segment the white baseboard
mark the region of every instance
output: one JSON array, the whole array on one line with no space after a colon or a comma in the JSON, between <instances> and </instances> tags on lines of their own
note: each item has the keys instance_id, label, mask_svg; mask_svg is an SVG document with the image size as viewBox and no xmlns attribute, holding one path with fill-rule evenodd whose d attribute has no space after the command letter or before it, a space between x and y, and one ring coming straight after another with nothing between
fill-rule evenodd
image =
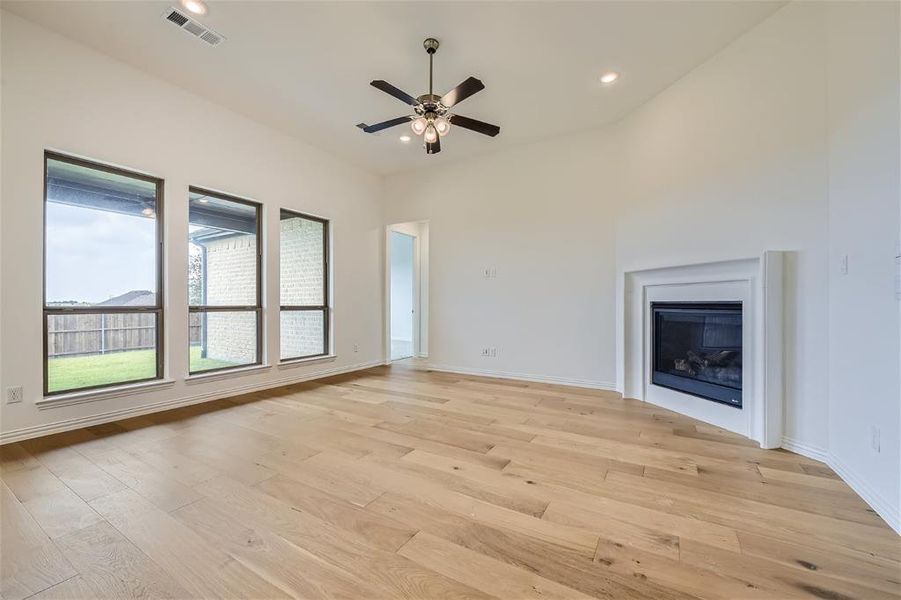
<instances>
[{"instance_id":1,"label":"white baseboard","mask_svg":"<svg viewBox=\"0 0 901 600\"><path fill-rule=\"evenodd\" d=\"M611 382L567 378L551 376L543 376L511 372L476 369L447 365L428 363L427 368L434 371L507 379L518 380L530 382L553 384L610 391L616 391L616 384Z\"/></svg>"},{"instance_id":2,"label":"white baseboard","mask_svg":"<svg viewBox=\"0 0 901 600\"><path fill-rule=\"evenodd\" d=\"M901 517L898 506L894 506L870 487L865 481L834 456L830 455L828 462L829 466L897 533L901 536Z\"/></svg>"},{"instance_id":3,"label":"white baseboard","mask_svg":"<svg viewBox=\"0 0 901 600\"><path fill-rule=\"evenodd\" d=\"M894 506L871 488L868 484L841 461L828 451L784 437L782 445L783 448L809 458L823 462L828 466L886 522L894 531L901 535L901 514L898 507Z\"/></svg>"},{"instance_id":4,"label":"white baseboard","mask_svg":"<svg viewBox=\"0 0 901 600\"><path fill-rule=\"evenodd\" d=\"M781 447L792 452L796 453L811 459L820 461L828 464L829 460L829 453L824 449L804 443L789 437L783 437L782 443Z\"/></svg>"},{"instance_id":5,"label":"white baseboard","mask_svg":"<svg viewBox=\"0 0 901 600\"><path fill-rule=\"evenodd\" d=\"M382 365L382 359L338 368L323 369L297 376L290 376L264 382L233 387L227 390L218 390L129 408L110 411L94 415L79 417L17 429L0 433L0 445L63 432L137 416L149 414L205 402L322 378L366 369Z\"/></svg>"}]
</instances>

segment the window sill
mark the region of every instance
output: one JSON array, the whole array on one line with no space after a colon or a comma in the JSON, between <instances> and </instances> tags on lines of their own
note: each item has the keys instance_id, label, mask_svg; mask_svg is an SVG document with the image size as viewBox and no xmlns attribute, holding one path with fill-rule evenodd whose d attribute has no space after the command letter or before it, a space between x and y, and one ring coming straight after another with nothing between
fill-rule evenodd
<instances>
[{"instance_id":1,"label":"window sill","mask_svg":"<svg viewBox=\"0 0 901 600\"><path fill-rule=\"evenodd\" d=\"M254 365L244 367L238 367L231 369L206 373L199 373L188 375L185 379L185 384L192 384L201 383L245 375L265 371L272 367L268 364Z\"/></svg>"},{"instance_id":2,"label":"window sill","mask_svg":"<svg viewBox=\"0 0 901 600\"><path fill-rule=\"evenodd\" d=\"M327 355L317 356L306 358L293 359L280 362L278 365L278 369L286 368L290 368L303 365L312 364L323 362L329 362L333 361L337 358L337 354L329 354Z\"/></svg>"},{"instance_id":3,"label":"window sill","mask_svg":"<svg viewBox=\"0 0 901 600\"><path fill-rule=\"evenodd\" d=\"M139 394L157 389L171 387L176 381L172 379L162 379L132 384L127 384L95 390L80 392L74 392L44 397L34 403L40 409L55 408Z\"/></svg>"}]
</instances>

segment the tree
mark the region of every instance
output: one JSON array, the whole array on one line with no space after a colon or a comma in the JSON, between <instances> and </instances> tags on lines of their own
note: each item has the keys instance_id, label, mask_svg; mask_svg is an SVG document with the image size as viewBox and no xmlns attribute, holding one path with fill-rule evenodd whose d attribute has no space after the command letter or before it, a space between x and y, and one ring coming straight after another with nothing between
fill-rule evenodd
<instances>
[{"instance_id":1,"label":"tree","mask_svg":"<svg viewBox=\"0 0 901 600\"><path fill-rule=\"evenodd\" d=\"M200 245L189 244L188 284L189 300L189 304L194 305L203 304L203 249Z\"/></svg>"}]
</instances>

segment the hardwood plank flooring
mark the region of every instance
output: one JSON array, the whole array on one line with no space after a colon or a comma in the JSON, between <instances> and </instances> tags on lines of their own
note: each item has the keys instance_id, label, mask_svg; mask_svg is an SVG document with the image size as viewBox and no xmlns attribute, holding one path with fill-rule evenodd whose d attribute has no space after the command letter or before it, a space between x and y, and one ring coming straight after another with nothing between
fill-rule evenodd
<instances>
[{"instance_id":1,"label":"hardwood plank flooring","mask_svg":"<svg viewBox=\"0 0 901 600\"><path fill-rule=\"evenodd\" d=\"M831 600L901 598L901 539L824 464L784 451L765 451L740 436L610 392L432 372L409 362L131 419L0 447L2 541L0 599L109 598L624 598L628 599L813 598Z\"/></svg>"}]
</instances>

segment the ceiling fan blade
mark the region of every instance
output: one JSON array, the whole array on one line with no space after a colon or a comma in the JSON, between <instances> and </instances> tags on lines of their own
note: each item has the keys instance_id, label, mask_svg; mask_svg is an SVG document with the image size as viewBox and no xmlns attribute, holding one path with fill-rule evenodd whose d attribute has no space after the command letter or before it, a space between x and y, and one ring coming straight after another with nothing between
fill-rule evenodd
<instances>
[{"instance_id":1,"label":"ceiling fan blade","mask_svg":"<svg viewBox=\"0 0 901 600\"><path fill-rule=\"evenodd\" d=\"M444 106L449 108L482 90L485 86L480 80L473 77L470 77L450 91L441 98L441 102Z\"/></svg>"},{"instance_id":2,"label":"ceiling fan blade","mask_svg":"<svg viewBox=\"0 0 901 600\"><path fill-rule=\"evenodd\" d=\"M427 154L435 154L441 151L440 138L439 138L433 143L426 143L426 148Z\"/></svg>"},{"instance_id":3,"label":"ceiling fan blade","mask_svg":"<svg viewBox=\"0 0 901 600\"><path fill-rule=\"evenodd\" d=\"M457 126L465 128L486 135L493 137L499 134L500 130L499 126L490 124L460 115L451 115L450 120L451 124Z\"/></svg>"},{"instance_id":4,"label":"ceiling fan blade","mask_svg":"<svg viewBox=\"0 0 901 600\"><path fill-rule=\"evenodd\" d=\"M387 82L382 80L374 80L370 82L372 86L402 101L403 102L412 106L416 106L418 102L415 98L406 93Z\"/></svg>"},{"instance_id":5,"label":"ceiling fan blade","mask_svg":"<svg viewBox=\"0 0 901 600\"><path fill-rule=\"evenodd\" d=\"M367 125L363 123L356 125L366 133L373 133L411 121L412 116L403 116L372 125Z\"/></svg>"}]
</instances>

